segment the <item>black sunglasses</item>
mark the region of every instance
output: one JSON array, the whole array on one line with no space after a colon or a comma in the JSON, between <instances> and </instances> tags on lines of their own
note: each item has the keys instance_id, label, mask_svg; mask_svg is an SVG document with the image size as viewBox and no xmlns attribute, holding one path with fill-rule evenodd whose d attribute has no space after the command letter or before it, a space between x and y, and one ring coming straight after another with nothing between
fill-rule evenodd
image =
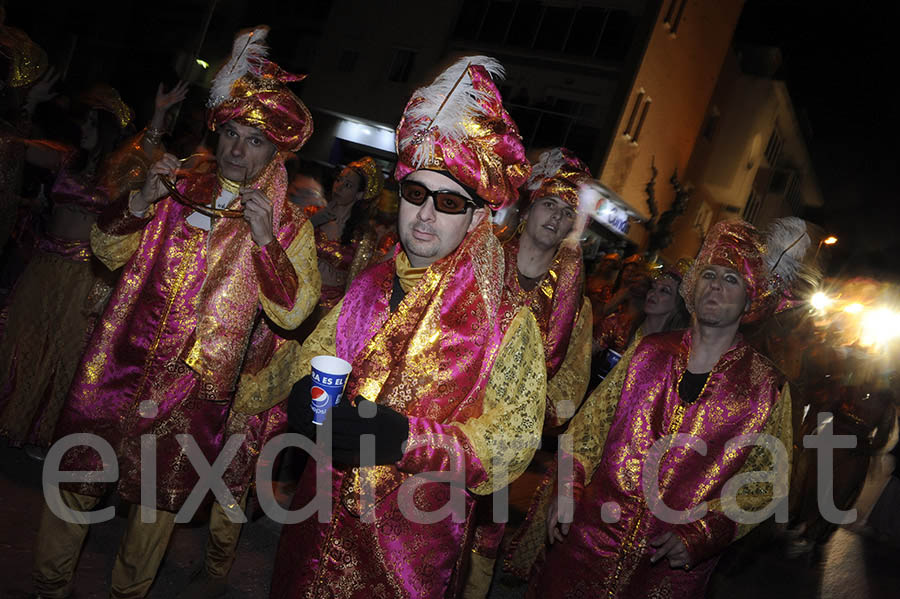
<instances>
[{"instance_id":1,"label":"black sunglasses","mask_svg":"<svg viewBox=\"0 0 900 599\"><path fill-rule=\"evenodd\" d=\"M416 206L422 206L429 196L433 198L435 210L447 214L464 214L469 206L477 208L476 204L470 199L460 194L451 191L439 190L431 190L420 183L412 181L402 181L400 185L400 195L403 199Z\"/></svg>"}]
</instances>

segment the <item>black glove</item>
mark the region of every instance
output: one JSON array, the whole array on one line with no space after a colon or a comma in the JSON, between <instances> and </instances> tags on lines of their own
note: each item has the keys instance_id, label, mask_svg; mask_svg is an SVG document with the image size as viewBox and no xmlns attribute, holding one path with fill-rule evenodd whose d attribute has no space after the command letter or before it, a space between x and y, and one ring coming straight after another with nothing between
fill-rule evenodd
<instances>
[{"instance_id":1,"label":"black glove","mask_svg":"<svg viewBox=\"0 0 900 599\"><path fill-rule=\"evenodd\" d=\"M373 403L358 395L356 399L357 406L353 406L349 401L343 400L326 415L325 427L332 425L332 456L335 461L357 466L360 462L360 435L375 435L375 465L391 464L401 459L403 455L401 446L409 437L409 423L407 417L386 406Z\"/></svg>"},{"instance_id":2,"label":"black glove","mask_svg":"<svg viewBox=\"0 0 900 599\"><path fill-rule=\"evenodd\" d=\"M316 440L316 431L317 427L313 422L313 411L311 405L311 392L312 380L310 375L307 375L295 383L290 393L287 406L288 424L291 431L301 434L312 440Z\"/></svg>"}]
</instances>

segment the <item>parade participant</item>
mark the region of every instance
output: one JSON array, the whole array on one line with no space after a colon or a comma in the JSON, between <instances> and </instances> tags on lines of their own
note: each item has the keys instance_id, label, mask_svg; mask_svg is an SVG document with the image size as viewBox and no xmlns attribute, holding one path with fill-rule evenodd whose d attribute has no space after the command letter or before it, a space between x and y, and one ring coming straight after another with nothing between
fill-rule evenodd
<instances>
[{"instance_id":1,"label":"parade participant","mask_svg":"<svg viewBox=\"0 0 900 599\"><path fill-rule=\"evenodd\" d=\"M638 344L643 337L655 333L683 329L690 325L690 316L679 293L680 285L691 264L690 260L680 260L675 265L664 267L656 273L645 303L645 315L629 344ZM534 493L524 522L518 529L510 544L504 562L504 569L520 578L527 580L537 559L541 559L546 537L546 521L547 509L556 491L555 485L557 473L555 467L551 467L545 474ZM604 377L621 356L610 353L609 364L604 373Z\"/></svg>"},{"instance_id":2,"label":"parade participant","mask_svg":"<svg viewBox=\"0 0 900 599\"><path fill-rule=\"evenodd\" d=\"M54 430L90 332L109 295L114 279L93 256L90 245L90 230L97 217L109 204L110 193L119 185L128 186L137 182L124 173L113 183L110 177L119 161L113 150L121 140L124 128L132 121L133 113L112 87L98 84L76 98L74 112L81 133L80 148L37 140L26 140L25 160L56 174L48 195L52 206L46 229L34 231L34 254L17 282L9 301L8 325L0 343L0 374L5 378L0 393L0 433L13 445L25 445L29 455L40 458L53 439Z\"/></svg>"},{"instance_id":3,"label":"parade participant","mask_svg":"<svg viewBox=\"0 0 900 599\"><path fill-rule=\"evenodd\" d=\"M372 157L366 156L344 168L333 184L331 197L326 208L320 211L311 219L316 227L316 244L319 268L322 279L321 312L320 318L333 308L343 296L348 284L366 265L375 243L369 222L372 210L371 202L380 195L383 185L383 175Z\"/></svg>"},{"instance_id":4,"label":"parade participant","mask_svg":"<svg viewBox=\"0 0 900 599\"><path fill-rule=\"evenodd\" d=\"M643 303L651 282L646 260L637 253L625 259L612 297L602 307L599 313L595 314L593 352L595 356L606 349L611 348L620 353L624 351L636 328L643 317Z\"/></svg>"},{"instance_id":5,"label":"parade participant","mask_svg":"<svg viewBox=\"0 0 900 599\"><path fill-rule=\"evenodd\" d=\"M287 180L280 152L299 150L312 132L311 114L285 84L299 80L265 59L265 27L238 35L233 54L214 79L209 105L208 127L220 133L216 156L217 174L186 174L170 193L161 178L175 176L179 161L169 153L152 165L143 187L122 198L103 213L91 234L95 254L110 268L124 267L122 276L83 357L57 431L59 435L90 432L104 439L114 450L120 475L114 487L121 498L132 504L125 533L112 570L111 597L143 597L151 585L171 535L176 515L199 479L188 450L179 444L179 437L211 460L223 448L226 421L238 376L246 359L251 332L263 313L282 328L294 328L312 311L319 294L312 226L296 216L285 196ZM68 593L88 525L63 521L48 506L43 513L36 551L34 575L35 588L42 597L64 597ZM90 480L63 485L62 502L75 511L90 510L112 486ZM64 455L60 470L101 471L105 465L92 447L76 446ZM155 444L155 497L143 498L142 437L151 437Z\"/></svg>"},{"instance_id":6,"label":"parade participant","mask_svg":"<svg viewBox=\"0 0 900 599\"><path fill-rule=\"evenodd\" d=\"M583 292L584 285L580 235L584 219L576 225L579 203L578 186L591 180L588 167L566 148L556 148L543 153L535 165L526 187L532 189L528 204L524 209L525 216L518 226L520 234L504 244L506 267L506 290L513 302L530 308L538 323L543 343L548 382L544 429L552 430L567 422L584 396L589 380L591 348L591 307ZM496 522L491 507L493 498L487 497L479 500L479 514L464 594L466 598L484 597L488 592L498 551L506 525Z\"/></svg>"},{"instance_id":7,"label":"parade participant","mask_svg":"<svg viewBox=\"0 0 900 599\"><path fill-rule=\"evenodd\" d=\"M527 466L537 446L544 412L545 370L540 331L528 307L511 304L503 292L504 254L492 230L488 211L514 201L530 170L516 126L505 110L491 75L503 74L499 62L487 57L464 57L442 73L431 85L415 90L397 129L398 162L395 175L400 184L399 243L391 260L369 267L351 285L345 297L304 343L298 375L309 374L311 356L333 354L353 364L344 397L355 398L360 410L375 412L374 418L362 418L355 405L344 400L329 412L325 427L334 426L330 521L322 523L315 517L284 527L273 577L272 598L384 596L421 599L454 596L462 585L460 567L469 548L475 495L488 495L517 477ZM431 514L444 507L451 496L458 498L458 516L428 523L407 512L406 492L415 486L415 509ZM311 420L308 377L295 385L291 400L300 423ZM316 490L316 466L309 463L294 500L294 508L308 503ZM376 434L375 466L353 467L361 458L359 434ZM457 483L431 482L421 473L452 471Z\"/></svg>"},{"instance_id":8,"label":"parade participant","mask_svg":"<svg viewBox=\"0 0 900 599\"><path fill-rule=\"evenodd\" d=\"M763 244L761 235L748 223L733 221L714 224L680 290L694 319L691 329L648 336L631 348L570 423L573 468L559 478L560 489L572 488L575 510L560 515L558 496L550 505L547 531L552 544L543 567L533 576L527 596L546 598L573 596L642 597L663 595L676 598L700 597L723 549L753 527L746 519L735 521L723 494L723 486L740 472L774 472L774 478L741 486L733 500L740 509L753 513L786 496L791 444L790 397L782 375L738 335L738 325L768 317L783 286L789 283L797 263L785 245ZM731 449L727 443L740 435L756 436L761 432L779 440L782 447L746 446ZM677 433L692 435L705 442L705 452L674 441ZM803 229L793 246L802 255L810 240ZM682 513L661 513L662 507Z\"/></svg>"}]
</instances>

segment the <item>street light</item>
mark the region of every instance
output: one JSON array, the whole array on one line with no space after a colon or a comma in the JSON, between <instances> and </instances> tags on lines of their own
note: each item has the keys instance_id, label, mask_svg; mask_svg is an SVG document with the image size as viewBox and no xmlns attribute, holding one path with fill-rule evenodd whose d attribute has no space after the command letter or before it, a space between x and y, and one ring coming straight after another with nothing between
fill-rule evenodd
<instances>
[{"instance_id":1,"label":"street light","mask_svg":"<svg viewBox=\"0 0 900 599\"><path fill-rule=\"evenodd\" d=\"M835 244L838 240L834 235L823 238L818 244L814 259L818 257L819 250L823 244L831 246Z\"/></svg>"}]
</instances>

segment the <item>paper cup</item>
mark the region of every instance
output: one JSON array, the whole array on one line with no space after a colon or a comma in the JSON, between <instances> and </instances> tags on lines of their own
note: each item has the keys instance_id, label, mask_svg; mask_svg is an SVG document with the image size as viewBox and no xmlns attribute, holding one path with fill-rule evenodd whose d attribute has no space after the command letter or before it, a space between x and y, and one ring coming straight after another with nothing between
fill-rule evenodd
<instances>
[{"instance_id":1,"label":"paper cup","mask_svg":"<svg viewBox=\"0 0 900 599\"><path fill-rule=\"evenodd\" d=\"M322 355L314 357L311 361L311 390L313 417L313 423L317 425L323 424L328 410L339 403L352 367L347 361L333 356Z\"/></svg>"}]
</instances>

